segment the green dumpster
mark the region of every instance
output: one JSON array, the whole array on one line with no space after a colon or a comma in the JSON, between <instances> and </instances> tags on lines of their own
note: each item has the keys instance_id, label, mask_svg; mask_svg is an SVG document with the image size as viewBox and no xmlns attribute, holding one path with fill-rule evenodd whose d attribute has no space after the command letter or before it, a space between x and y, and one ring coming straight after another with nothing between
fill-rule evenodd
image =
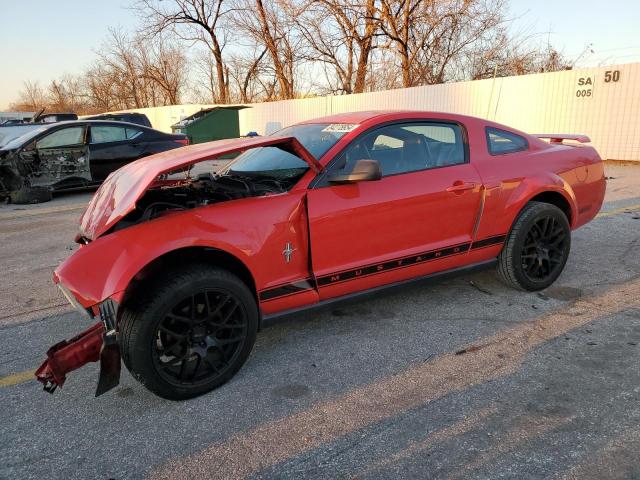
<instances>
[{"instance_id":1,"label":"green dumpster","mask_svg":"<svg viewBox=\"0 0 640 480\"><path fill-rule=\"evenodd\" d=\"M172 126L172 132L187 135L191 144L197 144L217 140L231 138L236 138L240 136L239 127L239 110L249 107L243 106L219 106L217 107L203 109L173 125Z\"/></svg>"}]
</instances>

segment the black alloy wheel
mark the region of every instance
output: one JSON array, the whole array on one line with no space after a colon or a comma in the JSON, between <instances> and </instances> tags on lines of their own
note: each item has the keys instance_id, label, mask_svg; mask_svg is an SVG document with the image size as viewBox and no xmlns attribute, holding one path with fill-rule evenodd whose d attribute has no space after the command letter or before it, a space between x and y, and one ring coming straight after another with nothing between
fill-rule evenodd
<instances>
[{"instance_id":1,"label":"black alloy wheel","mask_svg":"<svg viewBox=\"0 0 640 480\"><path fill-rule=\"evenodd\" d=\"M179 400L197 396L219 387L233 377L246 361L255 342L258 326L259 315L255 296L244 282L230 272L219 268L203 265L191 265L167 272L145 287L139 299L130 302L124 309L119 325L119 339L123 361L132 374L148 388L164 398Z\"/></svg>"},{"instance_id":2,"label":"black alloy wheel","mask_svg":"<svg viewBox=\"0 0 640 480\"><path fill-rule=\"evenodd\" d=\"M153 360L158 373L168 382L177 385L196 385L209 382L225 373L234 363L247 339L248 329L247 316L239 301L233 294L217 289L207 289L180 300L166 313L157 328L154 337Z\"/></svg>"},{"instance_id":3,"label":"black alloy wheel","mask_svg":"<svg viewBox=\"0 0 640 480\"><path fill-rule=\"evenodd\" d=\"M509 285L519 289L533 291L544 289L551 285L558 277L562 273L570 252L571 240L571 231L568 219L564 212L555 205L539 202L530 202L524 208L515 221L498 258L498 272L503 281Z\"/></svg>"},{"instance_id":4,"label":"black alloy wheel","mask_svg":"<svg viewBox=\"0 0 640 480\"><path fill-rule=\"evenodd\" d=\"M553 276L564 265L567 248L567 242L568 234L555 216L548 215L536 219L526 235L520 256L523 270L526 276L533 281L543 281Z\"/></svg>"}]
</instances>

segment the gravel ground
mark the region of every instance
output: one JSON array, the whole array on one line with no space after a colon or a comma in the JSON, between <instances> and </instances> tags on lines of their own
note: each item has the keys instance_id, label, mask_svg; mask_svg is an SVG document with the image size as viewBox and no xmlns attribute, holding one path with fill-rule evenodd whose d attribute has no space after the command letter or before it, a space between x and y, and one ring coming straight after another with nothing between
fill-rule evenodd
<instances>
[{"instance_id":1,"label":"gravel ground","mask_svg":"<svg viewBox=\"0 0 640 480\"><path fill-rule=\"evenodd\" d=\"M640 167L606 166L609 183L604 215L574 233L571 257L557 284L539 294L514 291L502 285L491 270L435 284L412 286L385 296L321 312L284 319L262 330L249 362L231 382L210 394L185 402L171 402L153 396L125 372L120 386L97 399L93 397L98 368L94 363L70 375L64 389L47 396L33 380L24 381L43 359L48 346L85 328L89 322L70 310L51 283L51 270L72 251L76 222L90 194L67 195L46 204L22 207L0 206L0 264L5 272L0 287L0 425L0 478L284 478L518 478L640 478L640 429L640 226L639 211L625 212L625 207L640 205Z\"/></svg>"}]
</instances>

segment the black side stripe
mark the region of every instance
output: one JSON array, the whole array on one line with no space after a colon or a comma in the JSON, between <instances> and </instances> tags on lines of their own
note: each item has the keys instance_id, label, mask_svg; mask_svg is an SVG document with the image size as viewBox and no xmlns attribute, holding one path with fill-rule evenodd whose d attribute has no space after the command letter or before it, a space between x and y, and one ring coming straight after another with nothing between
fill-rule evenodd
<instances>
[{"instance_id":1,"label":"black side stripe","mask_svg":"<svg viewBox=\"0 0 640 480\"><path fill-rule=\"evenodd\" d=\"M309 290L314 289L315 282L311 279L304 279L291 283L289 283L263 290L260 294L260 300L264 301L287 296Z\"/></svg>"},{"instance_id":2,"label":"black side stripe","mask_svg":"<svg viewBox=\"0 0 640 480\"><path fill-rule=\"evenodd\" d=\"M342 271L319 277L315 280L311 278L302 279L292 283L288 283L267 289L260 292L260 300L265 301L288 296L310 290L340 283L397 269L409 267L413 265L438 259L467 253L471 250L484 248L501 244L505 241L507 235L497 235L471 243L465 243L406 257L400 258L377 264L372 264L360 267L356 269Z\"/></svg>"},{"instance_id":3,"label":"black side stripe","mask_svg":"<svg viewBox=\"0 0 640 480\"><path fill-rule=\"evenodd\" d=\"M473 242L471 249L476 249L483 248L500 244L504 243L506 239L506 235L499 235L495 236L489 237L479 241Z\"/></svg>"},{"instance_id":4,"label":"black side stripe","mask_svg":"<svg viewBox=\"0 0 640 480\"><path fill-rule=\"evenodd\" d=\"M466 243L437 250L425 252L417 255L396 259L382 263L370 265L356 269L335 273L317 278L318 287L321 287L351 280L357 278L368 276L401 268L405 268L416 264L454 255L465 253L469 250L470 243Z\"/></svg>"}]
</instances>

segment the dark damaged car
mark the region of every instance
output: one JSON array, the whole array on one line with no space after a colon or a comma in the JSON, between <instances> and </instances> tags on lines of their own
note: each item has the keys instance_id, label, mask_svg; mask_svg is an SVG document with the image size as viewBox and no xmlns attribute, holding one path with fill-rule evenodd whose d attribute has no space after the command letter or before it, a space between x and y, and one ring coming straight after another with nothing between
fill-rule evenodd
<instances>
[{"instance_id":1,"label":"dark damaged car","mask_svg":"<svg viewBox=\"0 0 640 480\"><path fill-rule=\"evenodd\" d=\"M139 125L123 122L93 120L61 122L36 128L0 147L0 198L8 199L14 203L36 203L50 200L52 192L84 188L100 184L113 171L137 159L189 144L186 135L169 134Z\"/></svg>"}]
</instances>

